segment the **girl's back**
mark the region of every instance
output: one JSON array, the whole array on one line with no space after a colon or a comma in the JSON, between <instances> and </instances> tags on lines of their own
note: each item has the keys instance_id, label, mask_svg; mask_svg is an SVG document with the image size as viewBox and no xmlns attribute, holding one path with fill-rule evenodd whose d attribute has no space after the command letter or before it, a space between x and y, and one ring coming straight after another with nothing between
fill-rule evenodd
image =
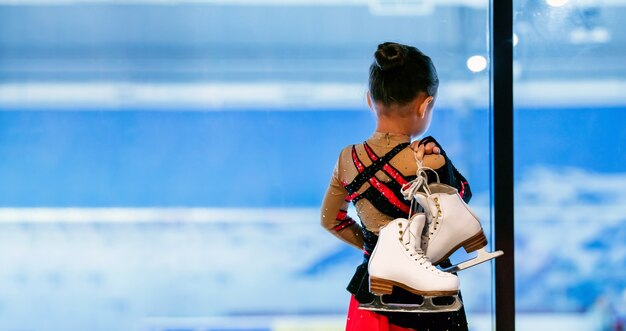
<instances>
[{"instance_id":1,"label":"girl's back","mask_svg":"<svg viewBox=\"0 0 626 331\"><path fill-rule=\"evenodd\" d=\"M364 252L364 261L357 268L348 286L348 291L353 294L348 314L347 330L402 330L406 328L425 330L468 330L464 309L450 313L377 313L357 309L359 304L373 301L373 295L369 291L367 263L377 242L380 228L395 218L407 218L411 207L401 192L402 186L415 178L417 170L416 156L409 146L410 139L424 133L429 125L437 92L438 80L435 68L430 59L416 48L394 43L380 44L375 54L376 61L370 67L368 103L377 116L376 132L363 143L347 146L341 151L322 205L321 224L334 235ZM467 202L471 195L468 184L454 167L434 139L428 137L420 142L430 141L440 149L441 155L432 160L424 159L425 165L436 170L442 182L456 187ZM394 291L392 296L401 302L419 302L420 298L409 292ZM354 204L363 228L349 216L347 211L350 203Z\"/></svg>"}]
</instances>

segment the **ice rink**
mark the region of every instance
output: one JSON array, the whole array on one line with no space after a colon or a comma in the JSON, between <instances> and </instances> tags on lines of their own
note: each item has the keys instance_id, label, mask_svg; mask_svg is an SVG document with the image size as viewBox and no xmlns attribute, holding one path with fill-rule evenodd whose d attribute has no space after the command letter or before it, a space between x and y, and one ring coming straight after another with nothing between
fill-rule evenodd
<instances>
[{"instance_id":1,"label":"ice rink","mask_svg":"<svg viewBox=\"0 0 626 331\"><path fill-rule=\"evenodd\" d=\"M58 330L287 330L304 320L310 329L340 329L348 298L345 287L360 259L360 253L332 237L319 226L318 207L337 149L350 138L341 134L325 135L339 121L359 129L366 138L370 114L356 111L307 111L203 113L193 112L0 112L3 136L1 148L5 156L1 192L6 207L0 208L0 319L3 330L42 330L51 325ZM531 151L546 141L567 140L565 125L557 136L551 137L549 119L567 110L542 110L546 130L520 131L519 155L527 155L516 179L517 218L516 247L518 290L519 325L543 325L549 320L560 326L541 330L590 330L585 323L596 323L605 306L619 307L623 301L624 271L609 266L624 265L626 175L614 169L605 169L597 160L566 153L537 157ZM489 330L491 266L484 264L461 273L462 290L472 330ZM488 179L476 176L488 161L480 158L458 164L474 188L473 206L489 230L489 194L479 185ZM623 110L609 108L593 119L608 127ZM599 149L610 153L614 145L600 143L604 130L596 132L591 125L585 134L597 140ZM230 122L246 128L246 136L229 130ZM233 147L249 144L254 147L242 153ZM445 135L443 126L435 124L431 131ZM273 126L253 126L262 117ZM452 145L448 152L451 157L462 148ZM576 137L580 129L572 126L569 137ZM459 252L452 258L458 262L464 257ZM310 137L317 137L315 144L308 144ZM208 143L219 138L225 143ZM308 162L299 162L309 154Z\"/></svg>"}]
</instances>

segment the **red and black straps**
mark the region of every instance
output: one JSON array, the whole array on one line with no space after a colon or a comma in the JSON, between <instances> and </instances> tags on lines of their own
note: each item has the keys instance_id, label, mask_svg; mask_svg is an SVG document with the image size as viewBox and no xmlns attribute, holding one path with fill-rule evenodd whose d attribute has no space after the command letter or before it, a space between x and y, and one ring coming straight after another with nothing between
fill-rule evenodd
<instances>
[{"instance_id":1,"label":"red and black straps","mask_svg":"<svg viewBox=\"0 0 626 331\"><path fill-rule=\"evenodd\" d=\"M352 218L349 218L339 224L332 229L337 232L338 232L356 223Z\"/></svg>"},{"instance_id":2,"label":"red and black straps","mask_svg":"<svg viewBox=\"0 0 626 331\"><path fill-rule=\"evenodd\" d=\"M383 165L383 171L402 186L409 182L402 176L398 170L388 163ZM368 156L372 162L378 160L378 157L368 144L365 142L363 144Z\"/></svg>"},{"instance_id":3,"label":"red and black straps","mask_svg":"<svg viewBox=\"0 0 626 331\"><path fill-rule=\"evenodd\" d=\"M347 211L345 210L340 210L337 215L336 218L339 222L334 228L333 226L333 230L338 232L356 223L355 222L355 221L347 215Z\"/></svg>"},{"instance_id":4,"label":"red and black straps","mask_svg":"<svg viewBox=\"0 0 626 331\"><path fill-rule=\"evenodd\" d=\"M340 221L344 221L348 216L347 215L347 211L345 210L340 210L337 215L336 218L336 219Z\"/></svg>"},{"instance_id":5,"label":"red and black straps","mask_svg":"<svg viewBox=\"0 0 626 331\"><path fill-rule=\"evenodd\" d=\"M355 146L352 146L352 159L359 173L362 173L365 169L365 167L358 157Z\"/></svg>"},{"instance_id":6,"label":"red and black straps","mask_svg":"<svg viewBox=\"0 0 626 331\"><path fill-rule=\"evenodd\" d=\"M373 161L375 161L379 158L378 157L373 151L367 143L368 142L364 142L364 147L367 153L369 158Z\"/></svg>"},{"instance_id":7,"label":"red and black straps","mask_svg":"<svg viewBox=\"0 0 626 331\"><path fill-rule=\"evenodd\" d=\"M366 167L359 159L357 155L355 145L352 146L352 156L353 162L359 173L353 180L353 181L345 186L349 193L358 191L358 189L386 165L396 155L401 151L408 146L408 143L402 143L393 148L393 149L383 156L378 158L370 165Z\"/></svg>"},{"instance_id":8,"label":"red and black straps","mask_svg":"<svg viewBox=\"0 0 626 331\"><path fill-rule=\"evenodd\" d=\"M395 195L393 191L375 177L371 177L370 180L370 184L375 188L391 203L396 207L404 212L408 214L410 210L410 207L404 203Z\"/></svg>"},{"instance_id":9,"label":"red and black straps","mask_svg":"<svg viewBox=\"0 0 626 331\"><path fill-rule=\"evenodd\" d=\"M461 198L464 198L465 193L465 189L466 185L468 185L470 184L466 181L460 181L461 186L461 190L460 190L459 194Z\"/></svg>"},{"instance_id":10,"label":"red and black straps","mask_svg":"<svg viewBox=\"0 0 626 331\"><path fill-rule=\"evenodd\" d=\"M369 167L365 167L359 159L354 146L352 148L352 155L353 161L359 173L356 178L367 178L368 183L373 187L394 206L404 212L409 214L410 207L398 198L394 192L386 185L378 179L375 175L377 168L384 167L387 163L380 164L381 158L377 158ZM370 170L367 177L360 176L366 173L366 170ZM348 188L349 184L345 186ZM375 167L376 164L379 167Z\"/></svg>"},{"instance_id":11,"label":"red and black straps","mask_svg":"<svg viewBox=\"0 0 626 331\"><path fill-rule=\"evenodd\" d=\"M350 202L354 200L359 197L359 194L357 192L353 192L348 194L345 199L346 202ZM342 183L344 187L345 188L349 185L343 180L342 179Z\"/></svg>"}]
</instances>

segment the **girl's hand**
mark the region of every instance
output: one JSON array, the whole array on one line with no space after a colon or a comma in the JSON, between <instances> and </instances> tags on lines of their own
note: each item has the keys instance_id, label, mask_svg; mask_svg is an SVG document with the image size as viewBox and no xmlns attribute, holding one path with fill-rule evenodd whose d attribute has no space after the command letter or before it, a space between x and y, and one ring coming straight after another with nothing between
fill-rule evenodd
<instances>
[{"instance_id":1,"label":"girl's hand","mask_svg":"<svg viewBox=\"0 0 626 331\"><path fill-rule=\"evenodd\" d=\"M410 147L414 152L417 158L421 161L423 160L425 155L435 154L439 154L442 152L441 151L439 147L438 148L436 143L432 141L425 144L420 145L421 140L419 140L411 143Z\"/></svg>"}]
</instances>

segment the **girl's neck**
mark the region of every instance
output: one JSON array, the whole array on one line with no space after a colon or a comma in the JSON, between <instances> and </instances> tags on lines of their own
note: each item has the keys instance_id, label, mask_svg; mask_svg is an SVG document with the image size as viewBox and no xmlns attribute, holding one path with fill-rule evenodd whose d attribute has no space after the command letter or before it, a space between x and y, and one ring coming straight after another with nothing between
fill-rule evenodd
<instances>
[{"instance_id":1,"label":"girl's neck","mask_svg":"<svg viewBox=\"0 0 626 331\"><path fill-rule=\"evenodd\" d=\"M410 138L408 135L393 133L376 131L372 135L367 141L369 144L379 146L386 147L390 147L395 146L402 143L410 142Z\"/></svg>"},{"instance_id":2,"label":"girl's neck","mask_svg":"<svg viewBox=\"0 0 626 331\"><path fill-rule=\"evenodd\" d=\"M396 120L396 121L391 120L385 117L379 117L377 123L376 132L404 135L411 136L410 130L404 125Z\"/></svg>"}]
</instances>

